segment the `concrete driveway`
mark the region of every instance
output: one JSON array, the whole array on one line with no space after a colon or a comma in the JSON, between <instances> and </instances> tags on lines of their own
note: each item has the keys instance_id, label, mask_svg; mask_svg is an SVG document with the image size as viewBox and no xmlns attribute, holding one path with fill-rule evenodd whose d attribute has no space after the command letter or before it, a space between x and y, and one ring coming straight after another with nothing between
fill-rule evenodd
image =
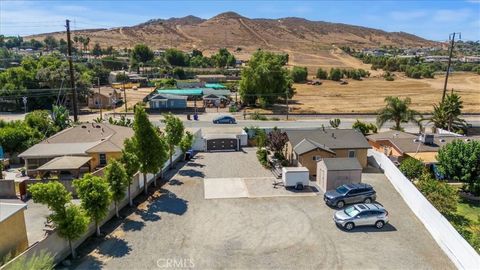
<instances>
[{"instance_id":1,"label":"concrete driveway","mask_svg":"<svg viewBox=\"0 0 480 270\"><path fill-rule=\"evenodd\" d=\"M331 218L335 210L325 206L321 196L260 198L254 199L204 199L203 177L256 177L269 174L258 170L258 164L253 160L247 164L238 164L233 168L217 165L235 163L235 157L245 153L203 153L183 167L151 198L140 206L102 242L75 264L80 270L103 267L110 269L163 269L180 268L213 269L402 269L454 269L453 265L382 174L364 174L364 181L374 185L378 193L378 200L389 210L391 223L380 230L368 227L358 228L351 232L346 232L336 227Z\"/></svg>"}]
</instances>

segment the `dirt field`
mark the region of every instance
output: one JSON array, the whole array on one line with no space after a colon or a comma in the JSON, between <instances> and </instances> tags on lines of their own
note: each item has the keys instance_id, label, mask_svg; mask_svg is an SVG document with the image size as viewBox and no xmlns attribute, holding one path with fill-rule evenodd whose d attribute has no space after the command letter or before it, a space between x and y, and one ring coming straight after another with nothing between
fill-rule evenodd
<instances>
[{"instance_id":1,"label":"dirt field","mask_svg":"<svg viewBox=\"0 0 480 270\"><path fill-rule=\"evenodd\" d=\"M412 100L412 108L422 112L431 112L433 103L438 103L441 99L444 80L444 75L437 75L435 79L423 79L419 80L402 77L397 77L394 81L390 82L378 77L368 78L362 81L349 80L348 85L341 85L337 82L329 81L323 81L323 85L315 86L303 84L294 84L297 93L293 98L290 105L292 112L299 113L317 112L328 113L368 113L373 112L384 106L384 98L388 96L410 97ZM464 103L464 107L463 112L476 113L480 112L480 75L469 73L455 73L449 78L448 89L453 89L456 93L460 94Z\"/></svg>"}]
</instances>

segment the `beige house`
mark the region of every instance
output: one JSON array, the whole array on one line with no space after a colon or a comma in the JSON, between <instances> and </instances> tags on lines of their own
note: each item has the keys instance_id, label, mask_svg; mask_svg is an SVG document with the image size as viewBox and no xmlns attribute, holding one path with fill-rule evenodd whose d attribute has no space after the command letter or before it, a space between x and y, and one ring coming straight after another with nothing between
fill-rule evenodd
<instances>
[{"instance_id":1,"label":"beige house","mask_svg":"<svg viewBox=\"0 0 480 270\"><path fill-rule=\"evenodd\" d=\"M285 156L290 163L297 166L303 166L308 168L311 176L317 175L317 163L325 158L356 158L363 169L367 167L367 150L371 148L363 134L353 129L330 129L318 128L316 129L305 129L285 130L289 140L286 145L285 150Z\"/></svg>"},{"instance_id":2,"label":"beige house","mask_svg":"<svg viewBox=\"0 0 480 270\"><path fill-rule=\"evenodd\" d=\"M4 258L8 256L12 256L13 257L24 251L28 248L28 241L25 221L24 212L26 208L26 204L22 204L0 203L0 250L0 258Z\"/></svg>"},{"instance_id":3,"label":"beige house","mask_svg":"<svg viewBox=\"0 0 480 270\"><path fill-rule=\"evenodd\" d=\"M119 101L123 99L120 90L117 90L111 87L100 87L100 89L96 89L92 88L92 93L88 98L88 107L91 109L98 109L102 108L103 109L112 108L114 103L116 104Z\"/></svg>"},{"instance_id":4,"label":"beige house","mask_svg":"<svg viewBox=\"0 0 480 270\"><path fill-rule=\"evenodd\" d=\"M66 129L35 145L23 152L18 156L24 159L28 175L32 176L41 175L52 171L74 177L78 177L81 173L93 171L97 168L105 166L109 159L113 159L120 158L124 140L133 136L134 133L132 128L108 124L98 123L87 123Z\"/></svg>"}]
</instances>

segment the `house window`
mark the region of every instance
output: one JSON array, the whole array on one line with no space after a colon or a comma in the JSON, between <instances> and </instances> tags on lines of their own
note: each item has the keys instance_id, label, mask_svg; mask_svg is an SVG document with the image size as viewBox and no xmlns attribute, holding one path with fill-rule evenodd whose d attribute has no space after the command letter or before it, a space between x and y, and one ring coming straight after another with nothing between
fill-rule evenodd
<instances>
[{"instance_id":1,"label":"house window","mask_svg":"<svg viewBox=\"0 0 480 270\"><path fill-rule=\"evenodd\" d=\"M348 157L351 158L355 158L356 156L356 151L354 150L349 150L348 153Z\"/></svg>"},{"instance_id":2,"label":"house window","mask_svg":"<svg viewBox=\"0 0 480 270\"><path fill-rule=\"evenodd\" d=\"M320 156L314 156L313 155L312 160L317 161L323 160L322 159L322 157Z\"/></svg>"},{"instance_id":3,"label":"house window","mask_svg":"<svg viewBox=\"0 0 480 270\"><path fill-rule=\"evenodd\" d=\"M105 153L101 153L100 155L99 153L99 164L102 165L106 165L107 161L106 159L106 155Z\"/></svg>"}]
</instances>

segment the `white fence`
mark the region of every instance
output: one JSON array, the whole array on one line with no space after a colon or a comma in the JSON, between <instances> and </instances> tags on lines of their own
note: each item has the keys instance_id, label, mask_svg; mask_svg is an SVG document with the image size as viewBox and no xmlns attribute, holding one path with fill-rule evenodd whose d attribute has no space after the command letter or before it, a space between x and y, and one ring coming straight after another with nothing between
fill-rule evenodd
<instances>
[{"instance_id":1,"label":"white fence","mask_svg":"<svg viewBox=\"0 0 480 270\"><path fill-rule=\"evenodd\" d=\"M455 229L449 222L422 194L400 171L387 156L382 153L377 152L373 150L368 150L368 156L374 158L377 164L383 169L385 174L394 187L411 209L424 225L441 248L459 269L480 269L480 257L474 249L469 244Z\"/></svg>"},{"instance_id":2,"label":"white fence","mask_svg":"<svg viewBox=\"0 0 480 270\"><path fill-rule=\"evenodd\" d=\"M54 262L58 263L70 255L70 250L68 241L60 237L57 232L53 232L53 233L31 246L25 251L1 267L0 269L4 270L9 269L9 266L15 261L21 258L29 258L34 256L41 251L47 252L54 256ZM133 199L143 191L143 174L137 172L132 179L131 190L131 195ZM89 225L86 233L81 237L73 242L72 245L76 248L86 240L90 236L95 233L96 229L93 223ZM147 183L149 184L156 178L160 176L170 164L169 160L166 161L161 171L156 174L147 174ZM113 203L109 208L109 211L106 218L100 223L100 227L111 219L111 218L115 216L115 211ZM177 147L173 156L171 161L176 162L182 155L181 150ZM119 210L129 204L128 195L119 203Z\"/></svg>"}]
</instances>

